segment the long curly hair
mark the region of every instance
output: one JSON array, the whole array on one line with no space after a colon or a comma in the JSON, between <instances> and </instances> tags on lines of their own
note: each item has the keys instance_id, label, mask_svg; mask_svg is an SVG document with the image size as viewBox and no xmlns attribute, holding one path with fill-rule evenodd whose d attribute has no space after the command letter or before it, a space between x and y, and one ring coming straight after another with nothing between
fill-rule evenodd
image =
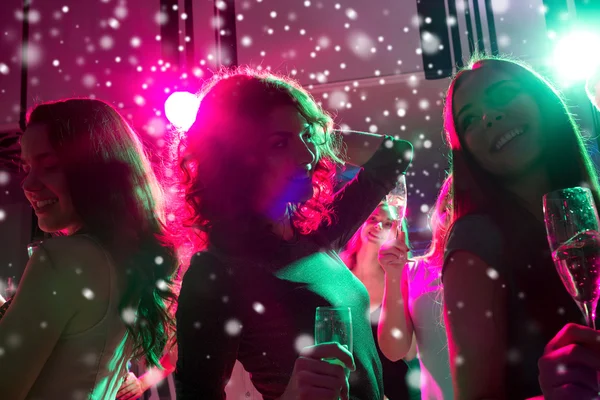
<instances>
[{"instance_id":1,"label":"long curly hair","mask_svg":"<svg viewBox=\"0 0 600 400\"><path fill-rule=\"evenodd\" d=\"M139 138L120 114L111 105L98 100L83 98L64 100L37 105L28 115L28 125L41 124L48 128L50 142L65 171L67 183L76 213L82 219L84 231L96 237L108 250L126 281L126 289L119 303L119 311L132 307L137 313L136 322L126 324L133 351L133 358L144 356L150 365L157 365L169 336L174 330L174 321L168 307L175 302L170 283L178 263L170 237L164 227L164 208L162 191Z\"/></svg>"},{"instance_id":2,"label":"long curly hair","mask_svg":"<svg viewBox=\"0 0 600 400\"><path fill-rule=\"evenodd\" d=\"M248 200L255 197L259 189L257 184L264 171L252 150L257 140L255 133L274 109L283 106L294 106L310 126L313 143L316 149L316 164L312 178L314 192L312 198L301 204L291 204L293 225L302 234L309 234L323 224L331 223L333 216L332 205L337 166L343 164L340 138L332 131L333 120L298 83L289 78L268 72L243 67L234 69L223 69L206 82L199 94L200 104L195 122L178 144L179 176L186 205L186 225L196 230L199 236L196 248L208 245L225 246L237 242L247 249L264 239L257 228L261 223L261 218L251 211Z\"/></svg>"}]
</instances>

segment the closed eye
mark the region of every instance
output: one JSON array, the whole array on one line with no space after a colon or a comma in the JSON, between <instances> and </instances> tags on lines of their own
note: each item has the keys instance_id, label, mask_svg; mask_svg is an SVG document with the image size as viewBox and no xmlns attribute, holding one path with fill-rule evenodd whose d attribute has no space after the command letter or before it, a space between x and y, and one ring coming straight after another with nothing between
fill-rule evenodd
<instances>
[{"instance_id":1,"label":"closed eye","mask_svg":"<svg viewBox=\"0 0 600 400\"><path fill-rule=\"evenodd\" d=\"M461 123L463 128L463 129L467 129L477 118L473 115L468 115L463 118Z\"/></svg>"}]
</instances>

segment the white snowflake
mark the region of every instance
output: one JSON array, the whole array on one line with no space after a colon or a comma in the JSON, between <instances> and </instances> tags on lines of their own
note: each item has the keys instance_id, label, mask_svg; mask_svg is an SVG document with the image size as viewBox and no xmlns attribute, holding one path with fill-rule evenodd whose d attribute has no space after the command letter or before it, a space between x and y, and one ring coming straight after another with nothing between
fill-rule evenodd
<instances>
[{"instance_id":1,"label":"white snowflake","mask_svg":"<svg viewBox=\"0 0 600 400\"><path fill-rule=\"evenodd\" d=\"M509 10L510 6L510 1L508 0L492 0L491 2L492 10L493 10L495 14L503 14L507 12Z\"/></svg>"},{"instance_id":2,"label":"white snowflake","mask_svg":"<svg viewBox=\"0 0 600 400\"><path fill-rule=\"evenodd\" d=\"M231 319L227 321L225 325L225 332L231 336L236 336L240 334L242 329L242 326L240 322L236 319Z\"/></svg>"},{"instance_id":3,"label":"white snowflake","mask_svg":"<svg viewBox=\"0 0 600 400\"><path fill-rule=\"evenodd\" d=\"M86 299L90 300L94 299L95 295L93 291L92 290L88 288L85 288L82 290L82 294Z\"/></svg>"},{"instance_id":4,"label":"white snowflake","mask_svg":"<svg viewBox=\"0 0 600 400\"><path fill-rule=\"evenodd\" d=\"M295 348L298 353L299 353L306 347L311 346L315 344L315 341L313 336L308 334L301 334L296 338L295 343Z\"/></svg>"},{"instance_id":5,"label":"white snowflake","mask_svg":"<svg viewBox=\"0 0 600 400\"><path fill-rule=\"evenodd\" d=\"M488 268L486 272L489 278L493 280L495 280L499 278L499 273L493 268Z\"/></svg>"},{"instance_id":6,"label":"white snowflake","mask_svg":"<svg viewBox=\"0 0 600 400\"><path fill-rule=\"evenodd\" d=\"M260 314L262 314L265 312L265 308L264 305L259 302L255 302L253 305L253 307L254 311Z\"/></svg>"},{"instance_id":7,"label":"white snowflake","mask_svg":"<svg viewBox=\"0 0 600 400\"><path fill-rule=\"evenodd\" d=\"M421 373L420 369L410 369L406 375L405 377L408 387L414 390L419 390L421 386Z\"/></svg>"},{"instance_id":8,"label":"white snowflake","mask_svg":"<svg viewBox=\"0 0 600 400\"><path fill-rule=\"evenodd\" d=\"M398 340L402 339L403 335L404 336L401 330L397 328L392 328L390 334L391 332L392 337L393 337Z\"/></svg>"}]
</instances>

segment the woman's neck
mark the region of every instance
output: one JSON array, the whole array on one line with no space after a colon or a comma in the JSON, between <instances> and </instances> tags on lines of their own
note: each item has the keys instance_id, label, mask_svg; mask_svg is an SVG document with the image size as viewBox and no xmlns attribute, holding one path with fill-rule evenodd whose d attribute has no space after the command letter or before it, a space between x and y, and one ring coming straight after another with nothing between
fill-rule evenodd
<instances>
[{"instance_id":1,"label":"woman's neck","mask_svg":"<svg viewBox=\"0 0 600 400\"><path fill-rule=\"evenodd\" d=\"M368 243L367 244L363 244L356 254L356 262L352 271L362 282L363 278L368 279L379 278L383 281L384 272L379 263L378 258L378 245Z\"/></svg>"},{"instance_id":2,"label":"woman's neck","mask_svg":"<svg viewBox=\"0 0 600 400\"><path fill-rule=\"evenodd\" d=\"M551 187L548 175L543 167L539 166L534 170L530 171L527 175L519 179L507 183L505 186L507 190L516 195L522 200L526 209L535 216L536 219L543 221L543 195L547 193L551 190Z\"/></svg>"}]
</instances>

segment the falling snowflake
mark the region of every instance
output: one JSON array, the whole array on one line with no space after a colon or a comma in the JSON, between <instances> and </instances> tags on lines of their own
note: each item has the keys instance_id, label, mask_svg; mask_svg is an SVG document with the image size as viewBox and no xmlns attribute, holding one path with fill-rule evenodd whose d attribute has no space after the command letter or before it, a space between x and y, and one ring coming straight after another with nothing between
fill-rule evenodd
<instances>
[{"instance_id":1,"label":"falling snowflake","mask_svg":"<svg viewBox=\"0 0 600 400\"><path fill-rule=\"evenodd\" d=\"M164 261L163 257L159 256L157 256L154 261L156 265L162 265Z\"/></svg>"},{"instance_id":2,"label":"falling snowflake","mask_svg":"<svg viewBox=\"0 0 600 400\"><path fill-rule=\"evenodd\" d=\"M255 302L253 305L253 307L254 311L260 314L262 314L265 312L265 308L264 305L258 302Z\"/></svg>"},{"instance_id":3,"label":"falling snowflake","mask_svg":"<svg viewBox=\"0 0 600 400\"><path fill-rule=\"evenodd\" d=\"M22 343L22 339L20 335L16 334L9 334L6 338L6 342L8 346L12 348L15 348L19 347Z\"/></svg>"},{"instance_id":4,"label":"falling snowflake","mask_svg":"<svg viewBox=\"0 0 600 400\"><path fill-rule=\"evenodd\" d=\"M0 63L0 74L7 75L8 75L10 70L9 69L8 65L4 64L5 63Z\"/></svg>"},{"instance_id":5,"label":"falling snowflake","mask_svg":"<svg viewBox=\"0 0 600 400\"><path fill-rule=\"evenodd\" d=\"M127 324L131 325L134 324L137 318L137 313L135 309L131 307L125 307L121 313L121 317L123 321Z\"/></svg>"},{"instance_id":6,"label":"falling snowflake","mask_svg":"<svg viewBox=\"0 0 600 400\"><path fill-rule=\"evenodd\" d=\"M233 336L237 336L241 333L242 327L241 323L236 319L231 319L226 322L225 326L225 330L228 335Z\"/></svg>"},{"instance_id":7,"label":"falling snowflake","mask_svg":"<svg viewBox=\"0 0 600 400\"><path fill-rule=\"evenodd\" d=\"M166 291L169 289L168 284L162 279L158 279L156 283L157 288L162 291Z\"/></svg>"},{"instance_id":8,"label":"falling snowflake","mask_svg":"<svg viewBox=\"0 0 600 400\"><path fill-rule=\"evenodd\" d=\"M358 18L358 14L354 9L350 8L349 7L346 11L346 16L351 20L355 20Z\"/></svg>"},{"instance_id":9,"label":"falling snowflake","mask_svg":"<svg viewBox=\"0 0 600 400\"><path fill-rule=\"evenodd\" d=\"M140 47L141 43L141 39L138 37L132 37L130 41L130 45L135 48L136 48Z\"/></svg>"},{"instance_id":10,"label":"falling snowflake","mask_svg":"<svg viewBox=\"0 0 600 400\"><path fill-rule=\"evenodd\" d=\"M241 38L240 42L243 47L250 47L252 44L252 39L250 36L246 35Z\"/></svg>"},{"instance_id":11,"label":"falling snowflake","mask_svg":"<svg viewBox=\"0 0 600 400\"><path fill-rule=\"evenodd\" d=\"M85 74L82 78L82 82L83 86L89 89L91 89L94 87L95 87L97 81L94 75L87 73L89 74Z\"/></svg>"},{"instance_id":12,"label":"falling snowflake","mask_svg":"<svg viewBox=\"0 0 600 400\"><path fill-rule=\"evenodd\" d=\"M2 209L0 209L0 221L4 221L6 218L6 212Z\"/></svg>"},{"instance_id":13,"label":"falling snowflake","mask_svg":"<svg viewBox=\"0 0 600 400\"><path fill-rule=\"evenodd\" d=\"M508 0L492 0L491 2L492 10L493 10L495 14L503 14L507 12L509 10L510 6L510 1Z\"/></svg>"},{"instance_id":14,"label":"falling snowflake","mask_svg":"<svg viewBox=\"0 0 600 400\"><path fill-rule=\"evenodd\" d=\"M348 37L347 44L352 52L358 57L362 59L370 58L373 54L371 50L375 45L375 43L365 32L356 31L351 33Z\"/></svg>"},{"instance_id":15,"label":"falling snowflake","mask_svg":"<svg viewBox=\"0 0 600 400\"><path fill-rule=\"evenodd\" d=\"M405 377L408 387L414 390L419 390L421 386L421 373L420 369L409 369Z\"/></svg>"},{"instance_id":16,"label":"falling snowflake","mask_svg":"<svg viewBox=\"0 0 600 400\"><path fill-rule=\"evenodd\" d=\"M95 296L94 292L90 289L89 288L85 288L82 290L82 294L86 299L91 300L95 297Z\"/></svg>"},{"instance_id":17,"label":"falling snowflake","mask_svg":"<svg viewBox=\"0 0 600 400\"><path fill-rule=\"evenodd\" d=\"M315 344L314 338L312 335L306 334L301 334L296 338L295 343L295 348L298 353L299 353L306 347L311 346Z\"/></svg>"},{"instance_id":18,"label":"falling snowflake","mask_svg":"<svg viewBox=\"0 0 600 400\"><path fill-rule=\"evenodd\" d=\"M154 21L159 25L163 25L167 23L168 21L168 14L164 12L160 11L156 13L154 17Z\"/></svg>"},{"instance_id":19,"label":"falling snowflake","mask_svg":"<svg viewBox=\"0 0 600 400\"><path fill-rule=\"evenodd\" d=\"M101 37L99 41L99 44L102 49L107 50L111 49L114 45L114 40L111 36L107 35L105 35Z\"/></svg>"},{"instance_id":20,"label":"falling snowflake","mask_svg":"<svg viewBox=\"0 0 600 400\"><path fill-rule=\"evenodd\" d=\"M400 339L403 337L403 334L401 330L397 328L392 328L390 334L391 332L392 337L399 340Z\"/></svg>"},{"instance_id":21,"label":"falling snowflake","mask_svg":"<svg viewBox=\"0 0 600 400\"><path fill-rule=\"evenodd\" d=\"M567 367L563 364L561 363L557 365L556 370L556 371L558 375L562 375L566 374L567 370Z\"/></svg>"},{"instance_id":22,"label":"falling snowflake","mask_svg":"<svg viewBox=\"0 0 600 400\"><path fill-rule=\"evenodd\" d=\"M488 276L490 279L495 280L499 278L499 274L496 270L492 268L488 268L486 272Z\"/></svg>"},{"instance_id":23,"label":"falling snowflake","mask_svg":"<svg viewBox=\"0 0 600 400\"><path fill-rule=\"evenodd\" d=\"M436 35L426 31L422 35L421 40L423 53L430 55L437 53L440 49L441 42L440 38Z\"/></svg>"},{"instance_id":24,"label":"falling snowflake","mask_svg":"<svg viewBox=\"0 0 600 400\"><path fill-rule=\"evenodd\" d=\"M42 321L40 324L40 327L43 329L47 328L48 324L46 321Z\"/></svg>"},{"instance_id":25,"label":"falling snowflake","mask_svg":"<svg viewBox=\"0 0 600 400\"><path fill-rule=\"evenodd\" d=\"M455 362L456 366L463 366L465 361L463 356L459 355L458 354L455 358Z\"/></svg>"}]
</instances>

